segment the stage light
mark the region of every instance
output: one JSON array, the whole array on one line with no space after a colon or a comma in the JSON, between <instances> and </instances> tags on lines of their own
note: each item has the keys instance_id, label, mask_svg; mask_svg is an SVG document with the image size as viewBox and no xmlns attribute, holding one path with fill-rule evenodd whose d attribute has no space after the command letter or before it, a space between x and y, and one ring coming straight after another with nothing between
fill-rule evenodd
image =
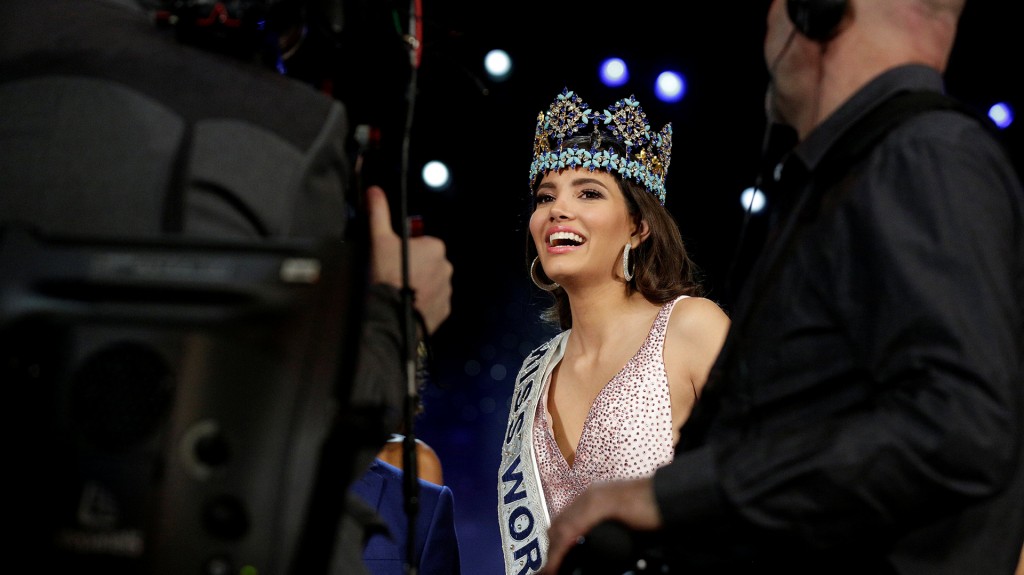
<instances>
[{"instance_id":1,"label":"stage light","mask_svg":"<svg viewBox=\"0 0 1024 575\"><path fill-rule=\"evenodd\" d=\"M501 81L507 78L511 74L512 64L511 58L506 51L499 49L494 49L487 53L484 60L484 68L491 79L495 81Z\"/></svg>"},{"instance_id":2,"label":"stage light","mask_svg":"<svg viewBox=\"0 0 1024 575\"><path fill-rule=\"evenodd\" d=\"M441 190L447 188L450 183L450 175L448 167L441 161L434 160L426 163L423 168L421 173L423 182L430 188L436 190Z\"/></svg>"},{"instance_id":3,"label":"stage light","mask_svg":"<svg viewBox=\"0 0 1024 575\"><path fill-rule=\"evenodd\" d=\"M744 211L748 211L753 214L761 212L766 204L766 198L762 191L754 187L751 187L744 190L741 194L740 200Z\"/></svg>"},{"instance_id":4,"label":"stage light","mask_svg":"<svg viewBox=\"0 0 1024 575\"><path fill-rule=\"evenodd\" d=\"M605 60L600 67L600 77L602 82L609 87L616 87L621 86L627 82L629 78L629 74L627 65L622 59L613 57Z\"/></svg>"},{"instance_id":5,"label":"stage light","mask_svg":"<svg viewBox=\"0 0 1024 575\"><path fill-rule=\"evenodd\" d=\"M661 101L671 103L680 101L684 97L686 90L686 85L684 77L679 73L672 71L665 71L657 76L654 89L656 95Z\"/></svg>"},{"instance_id":6,"label":"stage light","mask_svg":"<svg viewBox=\"0 0 1024 575\"><path fill-rule=\"evenodd\" d=\"M1012 108L1006 103L998 103L989 108L988 114L989 117L999 128L1004 129L1010 126L1014 120L1014 113Z\"/></svg>"}]
</instances>

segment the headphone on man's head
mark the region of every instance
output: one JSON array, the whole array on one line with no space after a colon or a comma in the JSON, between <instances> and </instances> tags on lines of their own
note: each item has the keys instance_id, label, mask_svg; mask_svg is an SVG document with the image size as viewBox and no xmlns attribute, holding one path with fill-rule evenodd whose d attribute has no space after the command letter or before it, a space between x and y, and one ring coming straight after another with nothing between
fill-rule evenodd
<instances>
[{"instance_id":1,"label":"headphone on man's head","mask_svg":"<svg viewBox=\"0 0 1024 575\"><path fill-rule=\"evenodd\" d=\"M826 41L834 35L839 24L847 9L848 0L787 0L787 11L790 19L798 31L811 40L820 41Z\"/></svg>"}]
</instances>

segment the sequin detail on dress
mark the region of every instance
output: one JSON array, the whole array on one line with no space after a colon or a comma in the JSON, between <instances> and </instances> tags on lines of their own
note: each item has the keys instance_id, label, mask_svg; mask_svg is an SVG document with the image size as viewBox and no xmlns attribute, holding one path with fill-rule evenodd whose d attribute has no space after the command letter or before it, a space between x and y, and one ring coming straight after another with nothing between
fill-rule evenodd
<instances>
[{"instance_id":1,"label":"sequin detail on dress","mask_svg":"<svg viewBox=\"0 0 1024 575\"><path fill-rule=\"evenodd\" d=\"M593 481L648 477L659 467L671 461L673 456L673 431L670 393L663 356L665 334L672 308L683 296L662 306L644 343L618 374L609 381L596 397L584 424L572 467L565 460L554 438L546 405L549 374L544 382L545 390L538 405L533 434L539 471L548 508L552 517L556 516Z\"/></svg>"}]
</instances>

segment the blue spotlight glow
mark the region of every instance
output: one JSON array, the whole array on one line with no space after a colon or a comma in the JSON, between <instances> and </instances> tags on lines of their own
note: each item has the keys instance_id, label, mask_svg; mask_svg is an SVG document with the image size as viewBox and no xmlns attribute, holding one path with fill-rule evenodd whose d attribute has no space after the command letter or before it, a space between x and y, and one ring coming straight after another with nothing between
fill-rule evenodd
<instances>
[{"instance_id":1,"label":"blue spotlight glow","mask_svg":"<svg viewBox=\"0 0 1024 575\"><path fill-rule=\"evenodd\" d=\"M665 71L657 76L654 89L656 96L661 100L665 102L671 103L680 101L684 97L686 90L686 85L685 80L681 74L673 71Z\"/></svg>"},{"instance_id":2,"label":"blue spotlight glow","mask_svg":"<svg viewBox=\"0 0 1024 575\"><path fill-rule=\"evenodd\" d=\"M1014 120L1014 113L1012 108L1006 103L998 103L989 108L988 115L999 128L1004 129L1010 126Z\"/></svg>"},{"instance_id":3,"label":"blue spotlight glow","mask_svg":"<svg viewBox=\"0 0 1024 575\"><path fill-rule=\"evenodd\" d=\"M600 77L602 82L609 87L617 87L623 85L628 81L629 77L628 67L622 59L613 57L605 60L600 67Z\"/></svg>"}]
</instances>

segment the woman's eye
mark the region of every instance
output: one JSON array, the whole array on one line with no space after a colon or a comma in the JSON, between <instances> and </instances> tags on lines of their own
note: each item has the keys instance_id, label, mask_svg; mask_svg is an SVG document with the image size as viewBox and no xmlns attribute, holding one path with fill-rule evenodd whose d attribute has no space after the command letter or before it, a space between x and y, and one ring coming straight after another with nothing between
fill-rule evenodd
<instances>
[{"instance_id":1,"label":"woman's eye","mask_svg":"<svg viewBox=\"0 0 1024 575\"><path fill-rule=\"evenodd\" d=\"M598 199L604 196L597 190L583 190L580 195L584 198L589 199Z\"/></svg>"},{"instance_id":2,"label":"woman's eye","mask_svg":"<svg viewBox=\"0 0 1024 575\"><path fill-rule=\"evenodd\" d=\"M538 204L547 203L554 200L553 196L546 194L542 194L535 197L535 203Z\"/></svg>"}]
</instances>

